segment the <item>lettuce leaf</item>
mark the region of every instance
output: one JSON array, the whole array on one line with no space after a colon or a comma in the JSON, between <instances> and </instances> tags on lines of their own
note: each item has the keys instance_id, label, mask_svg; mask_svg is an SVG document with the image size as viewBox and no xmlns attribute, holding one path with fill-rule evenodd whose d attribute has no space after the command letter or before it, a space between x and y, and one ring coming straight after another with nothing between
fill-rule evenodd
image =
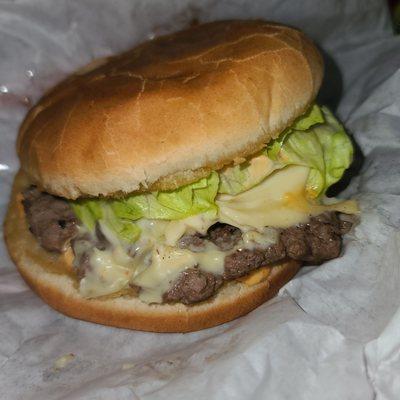
<instances>
[{"instance_id":1,"label":"lettuce leaf","mask_svg":"<svg viewBox=\"0 0 400 400\"><path fill-rule=\"evenodd\" d=\"M255 186L266 178L271 172L282 167L277 163L272 162L264 152L260 152L250 160L236 166L226 168L222 171L220 171L220 182L219 193L224 194L236 195L249 189Z\"/></svg>"},{"instance_id":2,"label":"lettuce leaf","mask_svg":"<svg viewBox=\"0 0 400 400\"><path fill-rule=\"evenodd\" d=\"M252 162L253 159L232 167L225 168L220 174L220 184L219 193L234 195L238 194L251 188L258 184L267 176L275 170L285 166L277 163L273 166L266 167L263 175L259 171L255 176ZM261 153L273 160L277 160L278 155L287 136L291 135L294 130L299 131L304 131L308 129L312 126L324 122L324 116L319 106L313 105L308 111L297 119L291 127L287 129L276 139L271 142L268 146L268 151ZM255 157L260 157L260 154Z\"/></svg>"},{"instance_id":3,"label":"lettuce leaf","mask_svg":"<svg viewBox=\"0 0 400 400\"><path fill-rule=\"evenodd\" d=\"M118 217L113 211L108 201L102 200L97 200L85 199L72 202L70 203L76 215L90 232L94 231L97 221L101 220L123 240L128 243L136 241L140 234L140 228L133 222L127 219Z\"/></svg>"},{"instance_id":4,"label":"lettuce leaf","mask_svg":"<svg viewBox=\"0 0 400 400\"><path fill-rule=\"evenodd\" d=\"M314 104L305 114L296 119L294 123L291 127L286 129L278 138L269 143L267 147L268 155L271 159L275 160L287 136L291 134L293 130L304 131L308 129L312 126L316 124L324 122L324 117L320 108L318 105Z\"/></svg>"},{"instance_id":5,"label":"lettuce leaf","mask_svg":"<svg viewBox=\"0 0 400 400\"><path fill-rule=\"evenodd\" d=\"M89 231L93 231L95 227L96 221L102 218L103 214L102 207L102 200L81 199L83 200L72 201L70 204L74 212L83 224Z\"/></svg>"},{"instance_id":6,"label":"lettuce leaf","mask_svg":"<svg viewBox=\"0 0 400 400\"><path fill-rule=\"evenodd\" d=\"M141 230L138 225L133 222L132 220L118 217L117 215L113 210L109 202L104 202L102 206L103 212L103 216L102 221L120 237L124 241L128 243L132 243L136 241L140 236Z\"/></svg>"},{"instance_id":7,"label":"lettuce leaf","mask_svg":"<svg viewBox=\"0 0 400 400\"><path fill-rule=\"evenodd\" d=\"M307 111L307 112L298 118L296 120L294 123L291 127L291 129L296 130L303 130L301 131L307 130L312 126L325 121L323 112L319 106L315 104Z\"/></svg>"},{"instance_id":8,"label":"lettuce leaf","mask_svg":"<svg viewBox=\"0 0 400 400\"><path fill-rule=\"evenodd\" d=\"M101 220L105 223L125 241L130 242L136 241L140 234L140 228L133 222L141 218L172 220L182 219L200 213L207 212L214 216L217 214L217 207L215 203L215 197L217 193L219 184L219 178L218 173L214 172L208 177L200 180L192 184L187 185L172 191L166 191L132 195L123 199L113 200L106 200L100 199L94 200L88 199L71 202L74 212L89 231L94 231L97 220Z\"/></svg>"},{"instance_id":9,"label":"lettuce leaf","mask_svg":"<svg viewBox=\"0 0 400 400\"><path fill-rule=\"evenodd\" d=\"M284 166L289 165L301 165L310 167L310 173L307 181L306 188L307 193L310 198L316 198L326 193L327 189L341 178L344 172L351 164L353 157L353 146L343 127L326 107L322 107L323 123L312 125L304 131L297 129L299 126L303 128L308 124L295 124L293 128L283 134L269 146L266 150L268 157Z\"/></svg>"},{"instance_id":10,"label":"lettuce leaf","mask_svg":"<svg viewBox=\"0 0 400 400\"><path fill-rule=\"evenodd\" d=\"M204 212L212 212L216 215L217 207L214 200L217 193L219 182L219 178L218 173L214 172L208 177L200 180L196 182L179 188L175 190L133 195L121 200L115 200L111 202L111 206L116 215L121 218L127 218L135 220L140 218L174 220L181 219Z\"/></svg>"},{"instance_id":11,"label":"lettuce leaf","mask_svg":"<svg viewBox=\"0 0 400 400\"><path fill-rule=\"evenodd\" d=\"M219 193L228 194L234 195L244 191L250 188L251 184L249 181L249 169L250 163L247 161L243 163L235 166L225 168L220 174L220 182Z\"/></svg>"}]
</instances>

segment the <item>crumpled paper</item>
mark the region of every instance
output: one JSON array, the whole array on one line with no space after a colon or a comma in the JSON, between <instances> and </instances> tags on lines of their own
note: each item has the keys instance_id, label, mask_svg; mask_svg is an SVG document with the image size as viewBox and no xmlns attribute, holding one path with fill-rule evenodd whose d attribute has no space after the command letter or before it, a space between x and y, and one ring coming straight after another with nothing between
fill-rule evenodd
<instances>
[{"instance_id":1,"label":"crumpled paper","mask_svg":"<svg viewBox=\"0 0 400 400\"><path fill-rule=\"evenodd\" d=\"M0 398L5 399L226 399L312 399L393 400L400 398L400 60L400 37L393 36L388 12L383 1L305 0L298 2L284 0L256 1L223 0L175 1L82 0L78 1L21 0L0 3L0 219L4 217L11 183L18 166L14 146L18 126L27 110L43 92L70 72L96 58L122 51L143 40L184 27L194 20L205 21L230 18L260 18L282 22L302 28L322 47L326 61L326 77L319 101L334 108L361 148L353 172L355 176L342 195L358 198L362 211L361 223L347 236L345 256L318 267L303 268L296 278L283 288L278 297L242 318L215 328L191 334L154 334L110 328L67 318L49 308L22 281L8 257L4 245L0 243Z\"/></svg>"}]
</instances>

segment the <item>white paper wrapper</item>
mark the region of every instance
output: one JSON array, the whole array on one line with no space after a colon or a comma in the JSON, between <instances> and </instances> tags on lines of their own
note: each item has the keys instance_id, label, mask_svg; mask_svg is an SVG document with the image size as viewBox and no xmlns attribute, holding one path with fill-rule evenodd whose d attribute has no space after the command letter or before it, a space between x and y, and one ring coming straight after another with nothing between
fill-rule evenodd
<instances>
[{"instance_id":1,"label":"white paper wrapper","mask_svg":"<svg viewBox=\"0 0 400 400\"><path fill-rule=\"evenodd\" d=\"M226 18L261 18L284 22L302 28L323 48L327 58L327 77L320 100L334 108L358 143L365 157L359 176L354 179L344 194L358 198L362 209L362 221L348 237L344 256L317 268L307 267L280 292L280 296L245 317L219 327L198 333L161 335L109 328L67 318L50 309L23 283L7 255L4 245L0 243L0 398L9 399L231 399L314 399L391 400L400 399L400 64L400 38L392 35L388 13L382 1L285 0L255 1L131 1L83 0L79 1L22 0L0 3L0 212L3 219L13 176L18 167L14 146L18 125L29 107L44 91L71 71L95 58L118 52L152 36L181 28L195 18L204 21Z\"/></svg>"}]
</instances>

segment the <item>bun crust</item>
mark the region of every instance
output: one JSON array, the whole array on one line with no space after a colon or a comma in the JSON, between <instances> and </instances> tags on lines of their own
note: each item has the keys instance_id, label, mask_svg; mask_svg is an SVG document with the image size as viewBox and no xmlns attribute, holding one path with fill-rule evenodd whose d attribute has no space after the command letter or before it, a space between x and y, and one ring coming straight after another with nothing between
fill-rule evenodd
<instances>
[{"instance_id":1,"label":"bun crust","mask_svg":"<svg viewBox=\"0 0 400 400\"><path fill-rule=\"evenodd\" d=\"M53 308L71 317L111 326L155 332L186 332L199 330L215 326L232 320L249 312L277 294L278 290L295 275L300 267L299 262L293 261L274 267L266 280L256 285L249 287L239 282L233 282L227 285L211 300L190 307L182 304L147 305L135 297L127 296L115 297L111 296L100 299L85 299L78 293L78 283L70 263L65 257L52 254L42 249L28 229L19 193L26 184L26 180L20 173L16 179L11 200L4 227L5 238L10 255L24 279L41 298Z\"/></svg>"},{"instance_id":2,"label":"bun crust","mask_svg":"<svg viewBox=\"0 0 400 400\"><path fill-rule=\"evenodd\" d=\"M282 25L258 21L221 21L201 25L147 42L121 55L97 61L68 78L53 89L29 112L21 128L17 146L22 168L36 184L50 193L73 199L82 196L112 195L160 189L172 189L200 178L232 162L235 158L247 157L262 148L267 142L276 137L310 106L315 98L321 83L323 71L322 59L316 47L299 31Z\"/></svg>"}]
</instances>

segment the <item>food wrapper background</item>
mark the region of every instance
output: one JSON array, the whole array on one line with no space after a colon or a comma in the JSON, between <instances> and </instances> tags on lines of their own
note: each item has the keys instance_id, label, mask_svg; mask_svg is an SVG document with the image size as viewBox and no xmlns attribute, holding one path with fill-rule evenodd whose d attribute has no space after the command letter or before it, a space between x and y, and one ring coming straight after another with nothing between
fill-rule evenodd
<instances>
[{"instance_id":1,"label":"food wrapper background","mask_svg":"<svg viewBox=\"0 0 400 400\"><path fill-rule=\"evenodd\" d=\"M323 48L326 61L326 78L319 100L334 109L361 148L353 172L357 175L342 195L358 198L362 211L361 223L347 236L345 256L316 268L307 267L281 291L278 297L244 317L213 329L191 334L154 334L109 328L67 318L50 309L22 281L8 257L4 244L0 245L0 399L7 399L250 399L378 399L400 399L400 67L400 37L393 37L389 15L384 2L371 0L335 1L331 0L195 1L20 0L0 2L0 219L4 217L11 184L18 165L14 147L18 126L30 105L35 103L43 92L70 72L96 58L119 52L143 40L187 26L193 20L205 21L230 18L260 18L283 22L301 28Z\"/></svg>"}]
</instances>

